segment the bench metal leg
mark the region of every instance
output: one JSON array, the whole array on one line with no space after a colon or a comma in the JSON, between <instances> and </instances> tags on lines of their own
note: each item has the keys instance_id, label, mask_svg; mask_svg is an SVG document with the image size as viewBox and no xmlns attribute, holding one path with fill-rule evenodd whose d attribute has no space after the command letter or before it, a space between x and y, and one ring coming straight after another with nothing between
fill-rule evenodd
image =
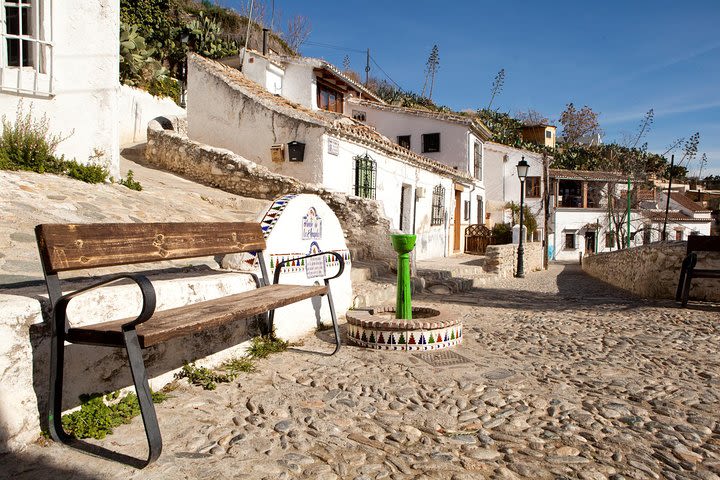
<instances>
[{"instance_id":1,"label":"bench metal leg","mask_svg":"<svg viewBox=\"0 0 720 480\"><path fill-rule=\"evenodd\" d=\"M341 342L339 328L337 318L330 288L329 282L326 278L325 283L327 290L327 297L331 315L335 337L336 342L336 346L334 350L331 355L335 354L340 350L341 346Z\"/></svg>"},{"instance_id":2,"label":"bench metal leg","mask_svg":"<svg viewBox=\"0 0 720 480\"><path fill-rule=\"evenodd\" d=\"M144 466L151 464L158 459L162 451L162 440L160 431L150 389L147 374L142 356L142 350L140 347L136 330L133 328L123 332L124 339L136 392L138 399L149 448L148 459Z\"/></svg>"},{"instance_id":3,"label":"bench metal leg","mask_svg":"<svg viewBox=\"0 0 720 480\"><path fill-rule=\"evenodd\" d=\"M693 275L694 269L697 263L697 256L694 252L689 255L687 259L688 261L683 288L681 303L682 307L686 307L689 299L689 292Z\"/></svg>"},{"instance_id":4,"label":"bench metal leg","mask_svg":"<svg viewBox=\"0 0 720 480\"><path fill-rule=\"evenodd\" d=\"M48 425L50 436L54 441L67 444L72 442L73 438L64 431L62 424L62 402L64 366L65 320L64 315L59 315L56 313L51 328L53 329L51 343L50 376L50 384L48 412Z\"/></svg>"},{"instance_id":5,"label":"bench metal leg","mask_svg":"<svg viewBox=\"0 0 720 480\"><path fill-rule=\"evenodd\" d=\"M689 262L689 257L686 257L682 263L680 275L678 284L676 292L675 301L679 302L681 301L685 283L686 279Z\"/></svg>"}]
</instances>

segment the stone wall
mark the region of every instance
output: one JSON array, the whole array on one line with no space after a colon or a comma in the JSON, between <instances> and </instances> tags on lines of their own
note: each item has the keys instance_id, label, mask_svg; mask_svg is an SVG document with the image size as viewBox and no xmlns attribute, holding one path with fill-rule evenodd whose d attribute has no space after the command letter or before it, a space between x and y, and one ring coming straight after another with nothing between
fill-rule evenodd
<instances>
[{"instance_id":1,"label":"stone wall","mask_svg":"<svg viewBox=\"0 0 720 480\"><path fill-rule=\"evenodd\" d=\"M584 257L581 265L583 270L592 276L612 285L629 291L641 297L652 298L674 299L682 262L686 254L686 242L672 242L655 243L638 247ZM720 280L710 279L697 279L692 282L689 298L699 300L720 301ZM698 268L720 268L720 252L705 253L698 252Z\"/></svg>"},{"instance_id":2,"label":"stone wall","mask_svg":"<svg viewBox=\"0 0 720 480\"><path fill-rule=\"evenodd\" d=\"M484 268L486 272L497 275L502 278L508 278L513 276L517 268L517 245L513 244L506 244L502 245L491 245L487 247ZM543 254L541 242L529 242L524 244L524 271L527 273L542 270L543 266Z\"/></svg>"},{"instance_id":3,"label":"stone wall","mask_svg":"<svg viewBox=\"0 0 720 480\"><path fill-rule=\"evenodd\" d=\"M148 163L179 174L194 181L246 197L268 199L273 199L289 193L309 193L319 195L332 209L342 224L353 259L369 258L392 260L396 257L389 242L390 222L382 213L380 205L375 201L326 190L321 185L304 183L294 178L277 174L226 149L216 148L190 140L184 133L186 123L182 118L159 118L148 124L148 140L145 155Z\"/></svg>"}]
</instances>

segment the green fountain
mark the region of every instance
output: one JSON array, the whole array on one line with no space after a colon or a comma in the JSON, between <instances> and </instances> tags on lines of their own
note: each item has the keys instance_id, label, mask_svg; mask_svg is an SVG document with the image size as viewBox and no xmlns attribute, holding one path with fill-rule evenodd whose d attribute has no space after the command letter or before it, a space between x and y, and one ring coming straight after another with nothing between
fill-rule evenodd
<instances>
[{"instance_id":1,"label":"green fountain","mask_svg":"<svg viewBox=\"0 0 720 480\"><path fill-rule=\"evenodd\" d=\"M397 266L397 290L395 318L408 320L412 319L411 292L410 269L410 252L414 249L416 241L416 235L412 234L392 234L391 239L393 248L398 255Z\"/></svg>"},{"instance_id":2,"label":"green fountain","mask_svg":"<svg viewBox=\"0 0 720 480\"><path fill-rule=\"evenodd\" d=\"M395 306L389 305L359 308L347 311L346 316L348 327L348 340L355 345L365 348L411 352L436 350L455 347L461 343L463 338L463 326L461 320L442 305L431 307L417 306L413 307L411 302L410 255L416 244L416 234L391 234L391 240L394 251L398 253L397 266L397 293Z\"/></svg>"}]
</instances>

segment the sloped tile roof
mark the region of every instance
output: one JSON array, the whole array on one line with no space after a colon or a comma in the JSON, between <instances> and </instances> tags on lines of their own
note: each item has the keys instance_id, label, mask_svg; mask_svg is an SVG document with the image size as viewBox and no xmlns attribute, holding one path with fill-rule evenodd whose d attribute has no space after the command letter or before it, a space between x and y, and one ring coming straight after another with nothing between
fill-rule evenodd
<instances>
[{"instance_id":1,"label":"sloped tile roof","mask_svg":"<svg viewBox=\"0 0 720 480\"><path fill-rule=\"evenodd\" d=\"M616 172L592 171L576 170L550 169L550 177L552 178L559 179L587 181L609 181L616 182L627 181L627 176Z\"/></svg>"},{"instance_id":2,"label":"sloped tile roof","mask_svg":"<svg viewBox=\"0 0 720 480\"><path fill-rule=\"evenodd\" d=\"M695 212L711 212L711 210L706 209L706 208L692 200L683 194L678 192L671 192L670 195L671 199L683 207L690 211Z\"/></svg>"},{"instance_id":3,"label":"sloped tile roof","mask_svg":"<svg viewBox=\"0 0 720 480\"><path fill-rule=\"evenodd\" d=\"M198 68L222 80L233 89L271 110L289 117L325 128L328 134L335 135L378 150L390 156L418 166L426 170L445 175L464 182L471 182L475 179L466 173L458 171L447 165L417 154L400 146L370 127L343 115L324 111L316 111L291 101L279 95L273 94L260 85L249 79L238 70L216 61L207 59L196 54L189 54L188 61Z\"/></svg>"},{"instance_id":4,"label":"sloped tile roof","mask_svg":"<svg viewBox=\"0 0 720 480\"><path fill-rule=\"evenodd\" d=\"M668 220L672 221L689 222L687 223L698 222L703 223L712 221L711 219L705 218L703 219L693 218L679 211L668 211ZM664 210L642 210L642 215L647 218L654 222L664 222L665 214Z\"/></svg>"},{"instance_id":5,"label":"sloped tile roof","mask_svg":"<svg viewBox=\"0 0 720 480\"><path fill-rule=\"evenodd\" d=\"M486 140L492 137L492 132L480 121L472 117L452 113L440 112L422 109L398 106L387 104L380 104L371 101L359 99L350 99L349 102L380 110L435 119L443 121L467 126L473 130L481 139Z\"/></svg>"}]
</instances>

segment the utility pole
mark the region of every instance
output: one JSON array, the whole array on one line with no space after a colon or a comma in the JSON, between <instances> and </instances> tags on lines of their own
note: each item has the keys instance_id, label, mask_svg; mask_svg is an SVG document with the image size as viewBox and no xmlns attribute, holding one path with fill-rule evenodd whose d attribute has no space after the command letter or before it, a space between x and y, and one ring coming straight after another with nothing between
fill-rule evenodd
<instances>
[{"instance_id":1,"label":"utility pole","mask_svg":"<svg viewBox=\"0 0 720 480\"><path fill-rule=\"evenodd\" d=\"M669 173L669 180L665 211L664 219L662 236L662 240L665 241L667 237L666 236L666 230L668 218L669 207L671 191L673 174L674 164L674 153L671 157L671 161Z\"/></svg>"},{"instance_id":2,"label":"utility pole","mask_svg":"<svg viewBox=\"0 0 720 480\"><path fill-rule=\"evenodd\" d=\"M366 62L365 73L365 86L367 86L369 82L370 62L370 50L368 47L367 52Z\"/></svg>"}]
</instances>

